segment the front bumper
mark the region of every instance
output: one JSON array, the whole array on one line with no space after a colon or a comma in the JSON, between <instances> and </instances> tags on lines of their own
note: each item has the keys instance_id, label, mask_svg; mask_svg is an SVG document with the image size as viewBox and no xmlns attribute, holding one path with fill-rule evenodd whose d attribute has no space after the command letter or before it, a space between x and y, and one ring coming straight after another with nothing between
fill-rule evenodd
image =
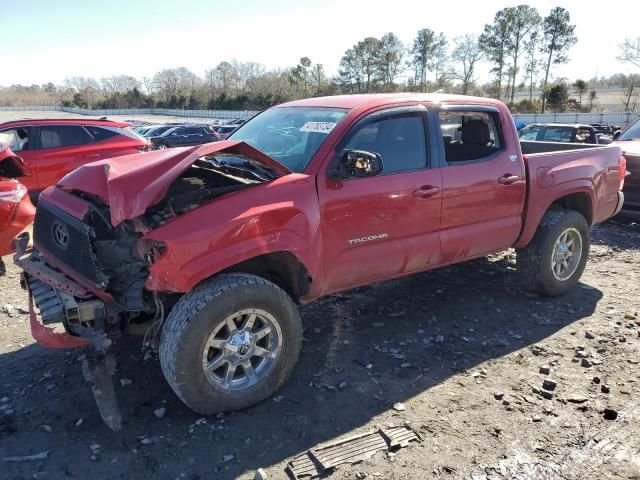
<instances>
[{"instance_id":1,"label":"front bumper","mask_svg":"<svg viewBox=\"0 0 640 480\"><path fill-rule=\"evenodd\" d=\"M27 290L29 297L30 324L32 335L40 345L50 348L75 348L87 345L90 341L86 338L94 330L87 325L103 318L105 309L103 301L97 298L81 285L48 265L34 252L27 251L28 234L23 234L14 243L17 252L13 261L23 270L21 284ZM58 329L50 327L51 324L58 324ZM59 327L64 325L64 331Z\"/></svg>"},{"instance_id":2,"label":"front bumper","mask_svg":"<svg viewBox=\"0 0 640 480\"><path fill-rule=\"evenodd\" d=\"M89 341L84 338L71 335L66 332L55 331L54 327L47 327L39 321L37 313L35 312L33 299L31 293L29 293L29 310L31 334L38 344L47 348L60 349L65 349L83 347L88 345Z\"/></svg>"}]
</instances>

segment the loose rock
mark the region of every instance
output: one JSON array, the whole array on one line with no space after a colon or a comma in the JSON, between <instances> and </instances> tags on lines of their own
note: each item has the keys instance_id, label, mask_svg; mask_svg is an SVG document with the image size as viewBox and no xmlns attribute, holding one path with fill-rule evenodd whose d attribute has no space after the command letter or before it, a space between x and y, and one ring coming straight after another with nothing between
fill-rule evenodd
<instances>
[{"instance_id":1,"label":"loose rock","mask_svg":"<svg viewBox=\"0 0 640 480\"><path fill-rule=\"evenodd\" d=\"M539 373L547 375L550 374L550 366L546 365L544 365L539 368Z\"/></svg>"},{"instance_id":2,"label":"loose rock","mask_svg":"<svg viewBox=\"0 0 640 480\"><path fill-rule=\"evenodd\" d=\"M154 414L157 418L161 419L166 415L166 411L167 411L166 407L160 407L154 410Z\"/></svg>"},{"instance_id":3,"label":"loose rock","mask_svg":"<svg viewBox=\"0 0 640 480\"><path fill-rule=\"evenodd\" d=\"M575 403L584 403L588 401L588 397L582 394L578 393L574 393L569 395L566 399L568 402Z\"/></svg>"},{"instance_id":4,"label":"loose rock","mask_svg":"<svg viewBox=\"0 0 640 480\"><path fill-rule=\"evenodd\" d=\"M398 402L393 405L393 409L397 411L405 411L406 409L406 407L404 403Z\"/></svg>"}]
</instances>

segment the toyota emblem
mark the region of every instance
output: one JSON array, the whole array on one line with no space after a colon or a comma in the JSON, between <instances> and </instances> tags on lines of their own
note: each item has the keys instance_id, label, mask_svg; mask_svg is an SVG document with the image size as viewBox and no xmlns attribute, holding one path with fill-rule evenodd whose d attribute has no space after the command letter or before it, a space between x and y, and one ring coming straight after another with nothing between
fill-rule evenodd
<instances>
[{"instance_id":1,"label":"toyota emblem","mask_svg":"<svg viewBox=\"0 0 640 480\"><path fill-rule=\"evenodd\" d=\"M67 249L69 242L69 233L67 227L63 223L59 221L54 221L52 228L52 236L54 241L57 246L65 250Z\"/></svg>"}]
</instances>

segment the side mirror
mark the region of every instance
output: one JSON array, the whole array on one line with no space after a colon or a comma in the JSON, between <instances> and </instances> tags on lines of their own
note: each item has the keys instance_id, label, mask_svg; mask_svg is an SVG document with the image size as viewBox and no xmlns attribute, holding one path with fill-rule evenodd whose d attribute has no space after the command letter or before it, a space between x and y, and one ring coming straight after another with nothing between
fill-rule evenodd
<instances>
[{"instance_id":1,"label":"side mirror","mask_svg":"<svg viewBox=\"0 0 640 480\"><path fill-rule=\"evenodd\" d=\"M330 169L329 176L336 180L352 177L362 178L375 176L381 173L383 169L383 164L382 157L377 153L360 150L346 150L336 163L333 169Z\"/></svg>"},{"instance_id":2,"label":"side mirror","mask_svg":"<svg viewBox=\"0 0 640 480\"><path fill-rule=\"evenodd\" d=\"M620 131L622 130L618 130L614 132L612 139L613 141L617 140L620 136L622 132Z\"/></svg>"}]
</instances>

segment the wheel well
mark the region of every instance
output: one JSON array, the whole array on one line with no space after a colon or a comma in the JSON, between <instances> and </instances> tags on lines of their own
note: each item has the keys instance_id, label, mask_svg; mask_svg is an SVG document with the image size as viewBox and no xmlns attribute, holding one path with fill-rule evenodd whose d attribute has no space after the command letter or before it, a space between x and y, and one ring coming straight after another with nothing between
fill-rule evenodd
<instances>
[{"instance_id":1,"label":"wheel well","mask_svg":"<svg viewBox=\"0 0 640 480\"><path fill-rule=\"evenodd\" d=\"M588 194L583 192L576 192L578 193L569 194L554 201L551 207L558 206L567 209L574 210L582 214L585 218L588 224L591 225L593 220L593 213L591 200Z\"/></svg>"},{"instance_id":2,"label":"wheel well","mask_svg":"<svg viewBox=\"0 0 640 480\"><path fill-rule=\"evenodd\" d=\"M227 273L234 272L252 274L266 279L279 286L297 302L299 298L308 293L311 285L312 279L304 265L300 262L296 256L289 252L284 251L266 254L255 257L229 267L220 273Z\"/></svg>"}]
</instances>

